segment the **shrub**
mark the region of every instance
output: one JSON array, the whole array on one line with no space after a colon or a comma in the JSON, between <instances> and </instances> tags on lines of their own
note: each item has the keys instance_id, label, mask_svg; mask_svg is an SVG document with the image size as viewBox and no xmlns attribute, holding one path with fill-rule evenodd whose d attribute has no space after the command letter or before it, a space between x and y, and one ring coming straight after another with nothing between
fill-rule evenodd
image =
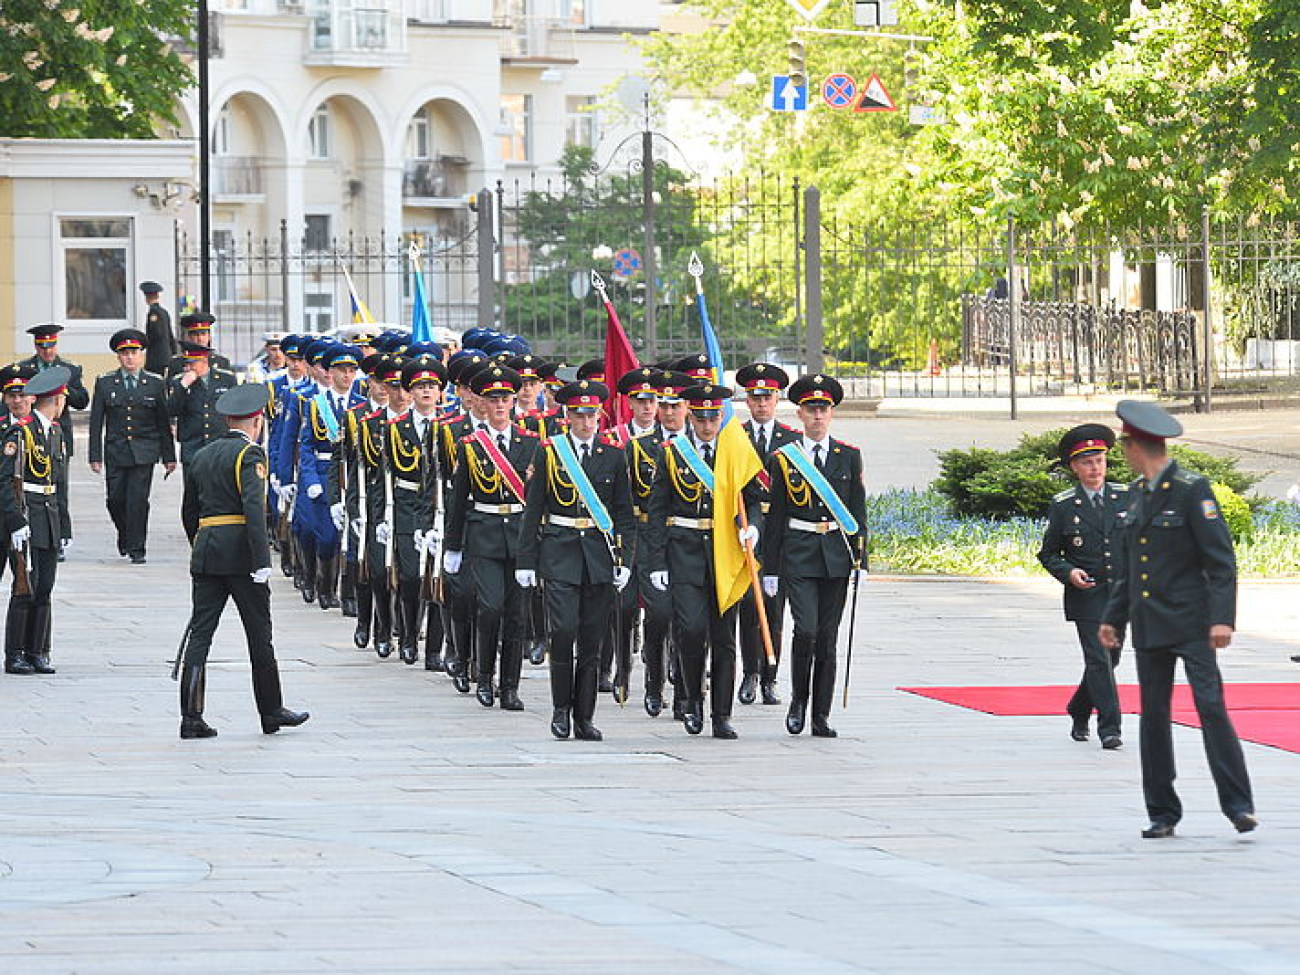
<instances>
[{"instance_id":1,"label":"shrub","mask_svg":"<svg viewBox=\"0 0 1300 975\"><path fill-rule=\"evenodd\" d=\"M1239 544L1254 538L1254 520L1249 506L1239 494L1226 484L1214 481L1212 488L1222 516L1232 536L1234 543Z\"/></svg>"}]
</instances>

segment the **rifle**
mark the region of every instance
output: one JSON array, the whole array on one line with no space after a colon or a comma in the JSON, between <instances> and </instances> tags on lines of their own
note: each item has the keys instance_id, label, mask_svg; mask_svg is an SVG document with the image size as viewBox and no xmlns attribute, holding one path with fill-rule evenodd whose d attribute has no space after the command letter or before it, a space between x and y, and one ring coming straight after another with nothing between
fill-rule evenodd
<instances>
[{"instance_id":1,"label":"rifle","mask_svg":"<svg viewBox=\"0 0 1300 975\"><path fill-rule=\"evenodd\" d=\"M385 545L385 569L390 590L396 594L400 584L396 554L396 535L394 519L394 500L393 473L391 469L385 469L384 474L385 500L384 521L389 527L388 539ZM385 468L388 468L388 455L389 447L386 443L382 455ZM391 432L385 435L391 438Z\"/></svg>"},{"instance_id":2,"label":"rifle","mask_svg":"<svg viewBox=\"0 0 1300 975\"><path fill-rule=\"evenodd\" d=\"M350 551L350 519L346 518L348 495L348 466L350 458L348 444L350 437L345 433L340 442L338 449L341 455L338 459L338 473L339 499L345 509L345 523L342 530L340 545L340 553L344 565L348 561L347 557ZM349 410L344 416L344 423L350 425L352 421L352 415Z\"/></svg>"},{"instance_id":3,"label":"rifle","mask_svg":"<svg viewBox=\"0 0 1300 975\"><path fill-rule=\"evenodd\" d=\"M367 555L368 527L366 523L368 512L368 464L366 456L365 438L369 437L367 422L364 418L360 422L357 435L358 448L357 453L357 476L356 480L358 500L358 520L361 524L357 545L358 583L369 583L369 573ZM352 532L351 518L348 520L347 531Z\"/></svg>"},{"instance_id":4,"label":"rifle","mask_svg":"<svg viewBox=\"0 0 1300 975\"><path fill-rule=\"evenodd\" d=\"M615 606L614 619L615 678L614 696L620 707L626 706L629 695L632 664L631 655L631 634L626 632L623 625L624 619L623 592L615 588L614 597ZM615 544L611 546L611 554L614 559L615 572L622 567L622 536L615 535ZM633 585L633 580L629 578L626 588Z\"/></svg>"},{"instance_id":5,"label":"rifle","mask_svg":"<svg viewBox=\"0 0 1300 975\"><path fill-rule=\"evenodd\" d=\"M193 618L191 617L182 636L176 655L172 663L170 676L172 680L177 680L183 657L191 636L193 627Z\"/></svg>"},{"instance_id":6,"label":"rifle","mask_svg":"<svg viewBox=\"0 0 1300 975\"><path fill-rule=\"evenodd\" d=\"M24 541L18 549L10 548L10 560L14 576L11 594L15 596L31 596L31 588L28 570L28 541ZM25 441L25 430L15 438L16 449L14 471L12 486L19 511L26 524L28 514L24 488L24 480L23 473L26 460Z\"/></svg>"}]
</instances>

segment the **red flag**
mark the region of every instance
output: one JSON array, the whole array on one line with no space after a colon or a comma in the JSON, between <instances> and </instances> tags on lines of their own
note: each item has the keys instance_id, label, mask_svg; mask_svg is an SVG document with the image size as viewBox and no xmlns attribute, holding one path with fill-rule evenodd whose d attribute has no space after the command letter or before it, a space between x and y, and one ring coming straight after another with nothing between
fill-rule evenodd
<instances>
[{"instance_id":1,"label":"red flag","mask_svg":"<svg viewBox=\"0 0 1300 975\"><path fill-rule=\"evenodd\" d=\"M605 413L610 426L615 427L630 421L631 411L626 396L617 392L617 383L625 374L639 367L639 362L611 301L606 296L604 303L607 313L607 328L604 355L606 381L611 395L605 406Z\"/></svg>"}]
</instances>

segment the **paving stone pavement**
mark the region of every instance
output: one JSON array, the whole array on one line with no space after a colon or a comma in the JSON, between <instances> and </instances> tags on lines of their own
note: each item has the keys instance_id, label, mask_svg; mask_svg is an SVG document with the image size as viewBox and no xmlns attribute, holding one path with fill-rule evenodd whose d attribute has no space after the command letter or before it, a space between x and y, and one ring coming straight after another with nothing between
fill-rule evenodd
<instances>
[{"instance_id":1,"label":"paving stone pavement","mask_svg":"<svg viewBox=\"0 0 1300 975\"><path fill-rule=\"evenodd\" d=\"M177 690L167 671L189 609L185 545L177 523L179 477L157 482L148 565L135 567L113 555L99 480L78 460L72 474L77 540L56 589L54 676L0 678L0 971L29 973L252 972L859 972L1134 973L1299 972L1300 755L1247 744L1262 828L1239 838L1218 812L1196 731L1176 730L1186 817L1173 841L1143 841L1135 717L1126 718L1126 748L1114 753L1068 739L1068 718L995 718L896 691L900 685L1074 683L1081 665L1053 583L870 579L862 589L848 709L833 715L842 737L832 742L785 734L782 708L737 706L738 742L687 737L676 723L602 700L597 715L604 743L551 740L546 671L525 665L522 714L483 709L440 676L353 649L343 618L304 604L283 577L273 580L278 645L288 705L313 711L305 727L260 735L238 621L231 610L213 648L207 715L221 737L184 743L177 738ZM1227 681L1293 681L1300 623L1300 582L1245 584L1239 637L1222 659ZM1127 655L1120 680L1135 678Z\"/></svg>"}]
</instances>

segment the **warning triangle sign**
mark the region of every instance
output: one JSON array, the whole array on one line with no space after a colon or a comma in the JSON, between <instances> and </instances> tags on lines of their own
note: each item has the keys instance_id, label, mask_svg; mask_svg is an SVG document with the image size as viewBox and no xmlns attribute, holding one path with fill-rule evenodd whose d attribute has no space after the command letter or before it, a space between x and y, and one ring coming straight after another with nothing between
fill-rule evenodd
<instances>
[{"instance_id":1,"label":"warning triangle sign","mask_svg":"<svg viewBox=\"0 0 1300 975\"><path fill-rule=\"evenodd\" d=\"M863 88L862 95L854 106L854 112L884 112L897 111L897 107L877 74L873 73Z\"/></svg>"}]
</instances>

